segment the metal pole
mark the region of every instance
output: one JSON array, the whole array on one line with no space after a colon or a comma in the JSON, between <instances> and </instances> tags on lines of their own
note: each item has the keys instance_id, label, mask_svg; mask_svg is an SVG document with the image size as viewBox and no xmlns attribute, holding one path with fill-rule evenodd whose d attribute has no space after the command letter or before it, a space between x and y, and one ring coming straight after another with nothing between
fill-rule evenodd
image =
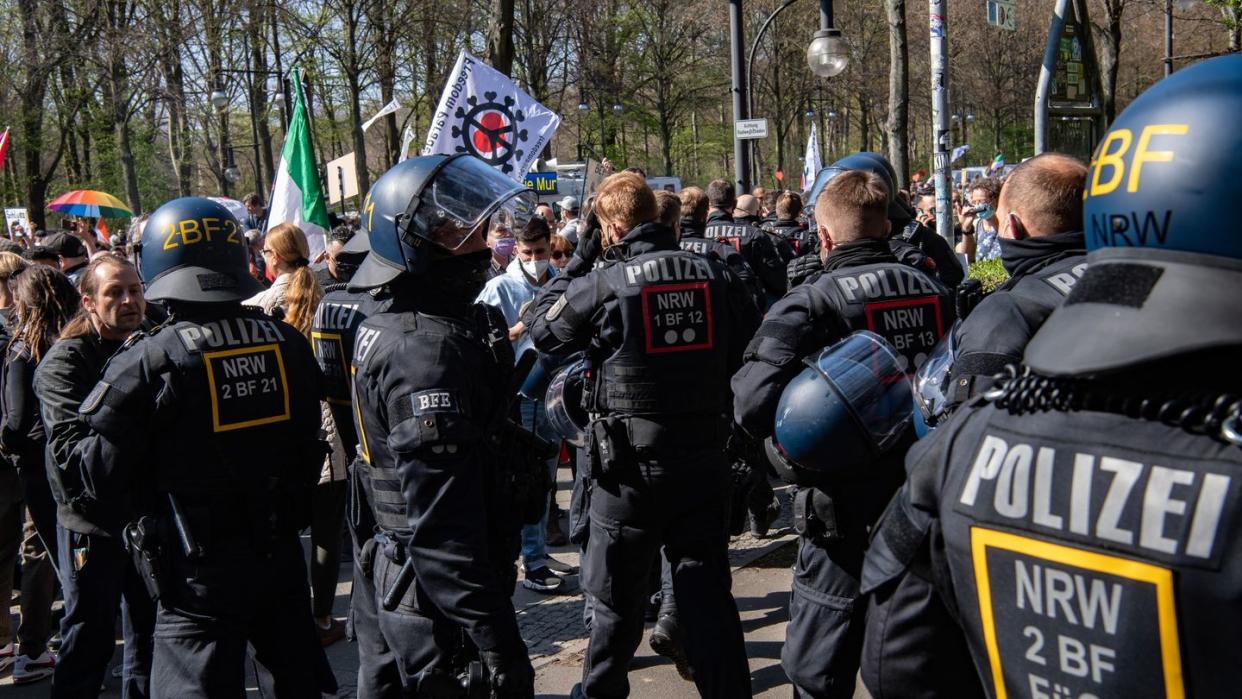
<instances>
[{"instance_id":1,"label":"metal pole","mask_svg":"<svg viewBox=\"0 0 1242 699\"><path fill-rule=\"evenodd\" d=\"M833 28L833 9L832 0L820 0L820 29L825 30Z\"/></svg>"},{"instance_id":2,"label":"metal pole","mask_svg":"<svg viewBox=\"0 0 1242 699\"><path fill-rule=\"evenodd\" d=\"M735 131L734 146L734 157L735 185L738 194L748 193L750 189L750 169L748 145L736 136L736 126L737 122L748 118L746 90L746 76L744 75L743 52L744 43L742 21L742 0L729 0L729 13L731 36L731 73L733 105L733 115Z\"/></svg>"},{"instance_id":3,"label":"metal pole","mask_svg":"<svg viewBox=\"0 0 1242 699\"><path fill-rule=\"evenodd\" d=\"M1165 17L1165 40L1164 77L1170 76L1173 71L1173 29L1172 0L1166 0L1164 9Z\"/></svg>"},{"instance_id":4,"label":"metal pole","mask_svg":"<svg viewBox=\"0 0 1242 699\"><path fill-rule=\"evenodd\" d=\"M1052 78L1055 66L1060 38L1062 34L1069 0L1057 0L1050 26L1036 91L1034 118L1034 154L1039 155L1047 149L1048 102Z\"/></svg>"},{"instance_id":5,"label":"metal pole","mask_svg":"<svg viewBox=\"0 0 1242 699\"><path fill-rule=\"evenodd\" d=\"M951 190L949 178L950 124L950 110L948 90L948 59L947 30L948 24L946 0L929 0L931 76L932 80L934 178L936 198L936 219L937 231L952 247L955 243L951 205Z\"/></svg>"}]
</instances>

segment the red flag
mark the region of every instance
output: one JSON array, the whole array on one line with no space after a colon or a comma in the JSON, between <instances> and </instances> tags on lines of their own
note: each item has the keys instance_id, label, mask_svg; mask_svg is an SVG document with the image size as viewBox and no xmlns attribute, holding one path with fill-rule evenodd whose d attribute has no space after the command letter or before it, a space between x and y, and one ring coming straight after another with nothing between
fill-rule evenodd
<instances>
[{"instance_id":1,"label":"red flag","mask_svg":"<svg viewBox=\"0 0 1242 699\"><path fill-rule=\"evenodd\" d=\"M96 234L106 242L110 242L110 235L104 218L97 219Z\"/></svg>"},{"instance_id":2,"label":"red flag","mask_svg":"<svg viewBox=\"0 0 1242 699\"><path fill-rule=\"evenodd\" d=\"M10 138L10 129L6 128L3 134L0 134L0 167L2 167L6 156Z\"/></svg>"}]
</instances>

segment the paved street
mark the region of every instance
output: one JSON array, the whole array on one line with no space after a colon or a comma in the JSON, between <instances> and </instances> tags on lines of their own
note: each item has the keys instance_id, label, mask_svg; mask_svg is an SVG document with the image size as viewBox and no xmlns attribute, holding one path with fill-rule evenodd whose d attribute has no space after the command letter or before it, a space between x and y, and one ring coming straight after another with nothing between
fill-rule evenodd
<instances>
[{"instance_id":1,"label":"paved street","mask_svg":"<svg viewBox=\"0 0 1242 699\"><path fill-rule=\"evenodd\" d=\"M748 534L732 539L730 557L734 572L733 590L741 612L751 670L752 686L756 697L789 697L788 683L778 663L785 628L792 562L796 548L789 520L788 489L777 490L784 505L784 513L767 537L758 540ZM541 697L566 696L580 677L582 660L587 643L581 619L583 600L578 590L578 576L572 576L570 593L553 596L537 595L518 584L514 596L520 625L536 670L536 692ZM652 653L644 640L633 663L630 677L633 696L665 699L697 697L693 685L680 679L671 663ZM357 680L357 653L355 644L342 641L326 649L340 686L339 699L353 699ZM48 682L17 688L7 676L0 680L0 695L7 699L34 699L48 696ZM347 613L350 584L342 581L338 586L335 613L343 619ZM570 547L558 547L551 550L559 560L578 565L578 553ZM119 697L118 679L108 676L103 698ZM563 470L560 493L563 508L568 506L568 470ZM341 581L349 580L350 562L342 563ZM251 681L251 696L260 696ZM120 662L119 644L114 662Z\"/></svg>"}]
</instances>

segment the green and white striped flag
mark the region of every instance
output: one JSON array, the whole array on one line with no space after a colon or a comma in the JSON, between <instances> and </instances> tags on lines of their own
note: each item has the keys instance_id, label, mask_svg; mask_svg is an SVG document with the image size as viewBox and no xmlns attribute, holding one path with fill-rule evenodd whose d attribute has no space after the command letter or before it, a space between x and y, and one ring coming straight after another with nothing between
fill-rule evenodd
<instances>
[{"instance_id":1,"label":"green and white striped flag","mask_svg":"<svg viewBox=\"0 0 1242 699\"><path fill-rule=\"evenodd\" d=\"M325 200L320 185L312 144L309 120L306 111L300 80L295 79L295 102L272 193L267 221L267 230L282 223L291 223L300 227L306 235L312 261L326 247L326 236L330 224Z\"/></svg>"}]
</instances>

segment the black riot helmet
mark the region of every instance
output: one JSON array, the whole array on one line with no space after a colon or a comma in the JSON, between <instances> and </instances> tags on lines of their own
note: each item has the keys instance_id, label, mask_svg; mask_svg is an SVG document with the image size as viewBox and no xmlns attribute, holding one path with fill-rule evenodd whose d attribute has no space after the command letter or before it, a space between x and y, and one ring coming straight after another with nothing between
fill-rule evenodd
<instances>
[{"instance_id":1,"label":"black riot helmet","mask_svg":"<svg viewBox=\"0 0 1242 699\"><path fill-rule=\"evenodd\" d=\"M247 246L240 223L223 205L203 197L184 197L167 202L154 211L145 223L140 267L146 286L145 295L148 299L206 303L237 302L252 296L264 288L249 273Z\"/></svg>"},{"instance_id":2,"label":"black riot helmet","mask_svg":"<svg viewBox=\"0 0 1242 699\"><path fill-rule=\"evenodd\" d=\"M478 158L464 154L422 156L405 160L384 173L371 187L360 212L362 232L368 239L370 251L349 284L350 289L374 288L391 282L403 274L420 275L426 272L432 259L459 256L485 251L485 236L477 235L493 215L505 216L521 227L533 213L536 202L535 194Z\"/></svg>"}]
</instances>

